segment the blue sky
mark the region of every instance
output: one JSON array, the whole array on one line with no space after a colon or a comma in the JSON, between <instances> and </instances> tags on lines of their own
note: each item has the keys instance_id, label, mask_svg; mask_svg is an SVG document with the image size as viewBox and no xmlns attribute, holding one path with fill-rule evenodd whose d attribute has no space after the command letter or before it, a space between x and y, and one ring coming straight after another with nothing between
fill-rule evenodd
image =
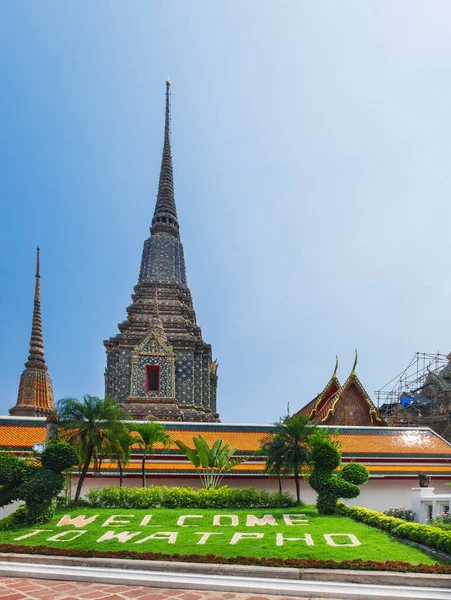
<instances>
[{"instance_id":1,"label":"blue sky","mask_svg":"<svg viewBox=\"0 0 451 600\"><path fill-rule=\"evenodd\" d=\"M358 376L371 394L406 365L415 351L451 351L450 313L451 283L450 193L451 189L451 7L450 2L315 0L201 2L161 1L106 2L47 0L27 4L6 0L0 6L0 186L2 234L0 238L0 414L15 404L20 375L28 353L33 298L35 247L41 245L43 322L46 357L57 398L86 394L103 395L104 341L117 331L138 275L143 240L148 236L156 196L163 137L165 79L172 81L172 141L176 198L190 284L198 321L220 364L218 406L223 422L272 422L285 413L287 401L295 411L317 394L331 375L337 353L340 360L339 376L344 381L352 366L355 347L359 350Z\"/></svg>"}]
</instances>

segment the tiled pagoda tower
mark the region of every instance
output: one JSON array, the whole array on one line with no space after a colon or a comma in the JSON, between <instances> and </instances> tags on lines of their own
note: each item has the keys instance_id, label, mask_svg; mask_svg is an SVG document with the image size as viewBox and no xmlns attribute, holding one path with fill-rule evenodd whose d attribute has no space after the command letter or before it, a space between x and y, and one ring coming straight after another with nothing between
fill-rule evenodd
<instances>
[{"instance_id":1,"label":"tiled pagoda tower","mask_svg":"<svg viewBox=\"0 0 451 600\"><path fill-rule=\"evenodd\" d=\"M104 342L107 353L107 364L105 374L105 394L120 401L134 419L152 419L172 421L219 421L216 410L217 365L212 359L211 346L203 341L200 328L197 324L191 294L187 284L183 246L180 240L179 226L174 195L173 172L170 139L170 83L167 81L164 144L157 199L149 237L144 243L139 279L132 296L132 304L127 308L128 318L119 325L120 333Z\"/></svg>"},{"instance_id":2,"label":"tiled pagoda tower","mask_svg":"<svg viewBox=\"0 0 451 600\"><path fill-rule=\"evenodd\" d=\"M17 402L15 406L8 411L14 416L48 416L54 414L54 401L52 383L45 362L40 301L40 251L37 247L37 257L34 304L29 356L21 376Z\"/></svg>"}]
</instances>

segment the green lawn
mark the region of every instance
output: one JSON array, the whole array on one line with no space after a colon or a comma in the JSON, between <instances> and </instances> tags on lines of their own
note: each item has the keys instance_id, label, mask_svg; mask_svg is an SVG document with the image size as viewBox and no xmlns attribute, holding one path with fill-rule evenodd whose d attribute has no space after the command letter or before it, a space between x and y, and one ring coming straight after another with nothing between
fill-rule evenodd
<instances>
[{"instance_id":1,"label":"green lawn","mask_svg":"<svg viewBox=\"0 0 451 600\"><path fill-rule=\"evenodd\" d=\"M1 532L1 543L30 546L39 545L64 549L92 549L102 551L160 552L170 554L211 554L224 557L245 556L272 558L307 558L338 561L352 559L384 561L388 560L430 564L437 563L436 559L418 549L406 545L391 538L383 532L341 516L319 516L315 507L307 506L301 508L281 509L221 509L156 509L142 510L81 508L73 509L59 509L51 522L34 528L29 527L18 530ZM60 525L64 515L69 515L71 519L84 515L86 519L98 516L90 522ZM272 515L274 524L252 524L252 515L260 519L265 515ZM228 515L221 517L220 525L214 525L214 515ZM286 524L283 514L289 514L293 524ZM188 516L183 527L178 521L183 514ZM230 516L234 515L239 524L233 525ZM122 533L124 541L111 536ZM261 534L258 538L239 534ZM328 542L325 535L332 535ZM296 518L304 521L295 522ZM192 517L198 514L201 518Z\"/></svg>"}]
</instances>

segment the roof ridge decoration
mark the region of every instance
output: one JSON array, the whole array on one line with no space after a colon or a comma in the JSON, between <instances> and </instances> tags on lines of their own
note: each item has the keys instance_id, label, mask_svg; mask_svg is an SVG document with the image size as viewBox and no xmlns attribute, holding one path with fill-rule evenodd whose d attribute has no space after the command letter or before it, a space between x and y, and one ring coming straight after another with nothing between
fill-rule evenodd
<instances>
[{"instance_id":1,"label":"roof ridge decoration","mask_svg":"<svg viewBox=\"0 0 451 600\"><path fill-rule=\"evenodd\" d=\"M166 98L165 119L164 140L161 165L157 198L155 209L152 221L151 233L164 232L170 233L179 239L179 226L174 193L173 170L172 157L170 139L170 83L168 79L166 82Z\"/></svg>"},{"instance_id":2,"label":"roof ridge decoration","mask_svg":"<svg viewBox=\"0 0 451 600\"><path fill-rule=\"evenodd\" d=\"M21 376L17 402L15 406L9 411L11 415L34 416L46 416L54 411L54 402L52 384L50 377L47 372L48 368L45 361L40 298L41 298L40 283L40 248L37 247L34 302L29 354L24 370Z\"/></svg>"},{"instance_id":3,"label":"roof ridge decoration","mask_svg":"<svg viewBox=\"0 0 451 600\"><path fill-rule=\"evenodd\" d=\"M333 373L330 379L320 394L303 408L299 412L306 415L312 420L322 409L325 403L326 403L342 388L337 376L338 366L339 365L338 356L336 356L336 361Z\"/></svg>"},{"instance_id":4,"label":"roof ridge decoration","mask_svg":"<svg viewBox=\"0 0 451 600\"><path fill-rule=\"evenodd\" d=\"M355 349L356 354L351 373L343 385L334 396L329 399L334 401L333 402L329 402L323 406L317 417L320 417L318 422L323 423L330 417L334 415L335 409L338 403L345 393L353 384L358 388L367 404L368 404L370 417L372 422L377 421L382 424L386 424L385 423L371 399L356 374L356 368L358 360L358 353Z\"/></svg>"}]
</instances>

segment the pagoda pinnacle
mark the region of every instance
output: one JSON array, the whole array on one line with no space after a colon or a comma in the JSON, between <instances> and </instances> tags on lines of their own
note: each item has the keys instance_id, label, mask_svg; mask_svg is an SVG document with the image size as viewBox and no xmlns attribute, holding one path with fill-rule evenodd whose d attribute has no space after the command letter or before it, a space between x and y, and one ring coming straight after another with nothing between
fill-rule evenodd
<instances>
[{"instance_id":1,"label":"pagoda pinnacle","mask_svg":"<svg viewBox=\"0 0 451 600\"><path fill-rule=\"evenodd\" d=\"M38 246L37 251L35 285L34 306L33 315L29 355L28 360L24 367L39 369L46 371L47 367L45 364L41 314L40 297L40 249Z\"/></svg>"},{"instance_id":2,"label":"pagoda pinnacle","mask_svg":"<svg viewBox=\"0 0 451 600\"><path fill-rule=\"evenodd\" d=\"M165 121L164 142L159 182L157 198L152 224L151 233L162 232L169 232L179 238L179 227L174 194L173 171L172 158L170 140L170 82L166 80L166 98Z\"/></svg>"},{"instance_id":3,"label":"pagoda pinnacle","mask_svg":"<svg viewBox=\"0 0 451 600\"><path fill-rule=\"evenodd\" d=\"M25 369L21 375L17 402L15 406L9 410L11 415L20 416L46 416L54 412L54 402L52 384L50 377L47 372L47 367L45 363L40 300L40 250L38 246L37 251L35 285L34 304L30 345L28 360L25 364Z\"/></svg>"}]
</instances>

